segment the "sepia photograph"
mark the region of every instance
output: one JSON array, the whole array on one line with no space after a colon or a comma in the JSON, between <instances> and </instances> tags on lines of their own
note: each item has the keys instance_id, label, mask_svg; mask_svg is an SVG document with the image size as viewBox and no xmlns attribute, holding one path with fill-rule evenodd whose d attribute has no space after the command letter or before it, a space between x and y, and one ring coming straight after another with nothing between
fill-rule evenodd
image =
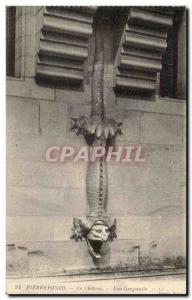
<instances>
[{"instance_id":1,"label":"sepia photograph","mask_svg":"<svg viewBox=\"0 0 192 300\"><path fill-rule=\"evenodd\" d=\"M187 113L188 9L184 6L6 6L5 12L6 16L6 294L11 295L186 295L188 291L187 276L187 220L188 216L187 181Z\"/></svg>"}]
</instances>

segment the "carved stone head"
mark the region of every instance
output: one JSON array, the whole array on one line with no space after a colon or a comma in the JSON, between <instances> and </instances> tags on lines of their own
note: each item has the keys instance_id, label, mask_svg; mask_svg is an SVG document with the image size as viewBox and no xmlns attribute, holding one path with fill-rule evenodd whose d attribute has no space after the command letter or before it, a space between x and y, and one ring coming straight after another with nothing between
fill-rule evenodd
<instances>
[{"instance_id":1,"label":"carved stone head","mask_svg":"<svg viewBox=\"0 0 192 300\"><path fill-rule=\"evenodd\" d=\"M77 240L81 240L85 239L87 243L90 254L96 259L101 258L101 248L103 243L108 241L112 241L116 236L115 229L116 231L116 219L111 226L102 220L96 220L94 223L90 224L79 219L74 219L74 223L73 234L71 238L75 238Z\"/></svg>"}]
</instances>

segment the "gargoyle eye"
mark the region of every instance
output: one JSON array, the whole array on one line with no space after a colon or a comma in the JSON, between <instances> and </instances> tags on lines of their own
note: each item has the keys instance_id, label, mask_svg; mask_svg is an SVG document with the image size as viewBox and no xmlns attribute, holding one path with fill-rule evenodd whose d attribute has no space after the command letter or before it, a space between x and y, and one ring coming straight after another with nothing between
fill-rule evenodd
<instances>
[{"instance_id":1,"label":"gargoyle eye","mask_svg":"<svg viewBox=\"0 0 192 300\"><path fill-rule=\"evenodd\" d=\"M98 229L97 232L100 233L103 231L100 229Z\"/></svg>"}]
</instances>

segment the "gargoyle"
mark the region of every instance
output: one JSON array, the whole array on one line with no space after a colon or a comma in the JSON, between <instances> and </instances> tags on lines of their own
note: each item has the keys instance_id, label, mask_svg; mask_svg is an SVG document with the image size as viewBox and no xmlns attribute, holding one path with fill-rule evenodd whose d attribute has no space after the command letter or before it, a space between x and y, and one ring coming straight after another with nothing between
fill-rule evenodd
<instances>
[{"instance_id":1,"label":"gargoyle","mask_svg":"<svg viewBox=\"0 0 192 300\"><path fill-rule=\"evenodd\" d=\"M74 217L73 226L73 232L71 237L77 241L80 240L86 240L89 251L93 258L97 259L101 258L101 251L103 243L110 241L117 237L115 232L116 230L116 219L111 222L110 218L107 215L108 193L108 187L107 164L102 157L97 160L88 164L86 180L87 202L88 202L86 220L81 220ZM91 117L81 116L78 118L72 118L72 124L71 129L78 135L83 134L88 145L107 147L121 132L122 123L117 122L113 119L106 119L104 105L104 43L102 34L103 34L102 24L96 24L95 56L94 61L94 67L92 85L92 110Z\"/></svg>"},{"instance_id":2,"label":"gargoyle","mask_svg":"<svg viewBox=\"0 0 192 300\"><path fill-rule=\"evenodd\" d=\"M96 220L95 222L89 223L76 218L74 218L73 223L74 226L72 230L73 232L71 238L77 240L75 241L82 240L86 240L89 252L95 259L101 258L101 248L103 243L109 241L111 241L116 238L116 232L115 234L116 226L116 219L114 219L112 226L111 224L110 226L108 222L101 220Z\"/></svg>"}]
</instances>

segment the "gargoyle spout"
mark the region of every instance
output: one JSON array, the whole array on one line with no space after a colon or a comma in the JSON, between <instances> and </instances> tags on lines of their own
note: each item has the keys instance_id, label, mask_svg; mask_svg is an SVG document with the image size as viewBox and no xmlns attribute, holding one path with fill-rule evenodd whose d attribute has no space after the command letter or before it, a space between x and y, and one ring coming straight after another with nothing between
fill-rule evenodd
<instances>
[{"instance_id":1,"label":"gargoyle spout","mask_svg":"<svg viewBox=\"0 0 192 300\"><path fill-rule=\"evenodd\" d=\"M88 206L86 220L82 220L74 218L73 225L73 232L72 237L76 240L86 240L88 249L94 259L101 259L101 251L103 243L113 240L116 236L115 229L116 231L116 220L111 220L107 216L108 192L108 186L107 165L104 156L93 162L89 162L86 179L87 201ZM95 52L92 85L92 111L90 119L86 116L82 116L77 119L72 119L72 125L71 129L78 135L83 134L88 144L94 146L100 146L104 147L118 135L121 134L121 129L122 123L119 123L112 119L107 119L105 116L104 101L104 46L102 25L100 23L95 25Z\"/></svg>"}]
</instances>

